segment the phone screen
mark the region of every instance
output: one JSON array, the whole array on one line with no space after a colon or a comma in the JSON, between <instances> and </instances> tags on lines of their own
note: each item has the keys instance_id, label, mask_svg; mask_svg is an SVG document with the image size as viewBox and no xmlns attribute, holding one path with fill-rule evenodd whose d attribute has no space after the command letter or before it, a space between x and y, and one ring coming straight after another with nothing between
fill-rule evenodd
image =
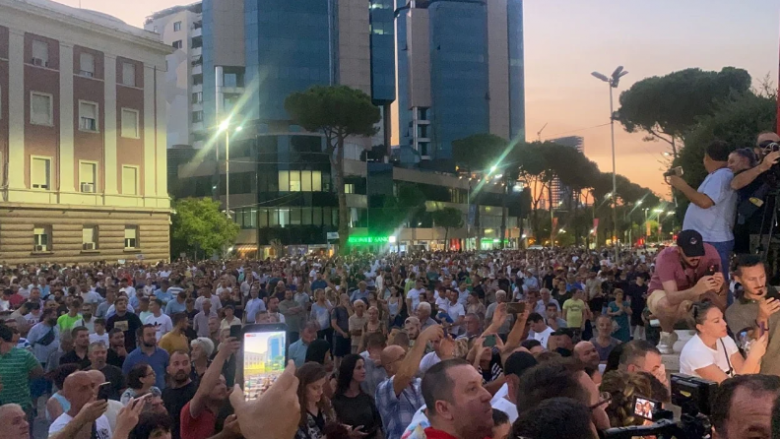
<instances>
[{"instance_id":1,"label":"phone screen","mask_svg":"<svg viewBox=\"0 0 780 439\"><path fill-rule=\"evenodd\" d=\"M496 337L493 333L493 335L489 335L485 336L483 343L484 348L485 347L494 347L496 344Z\"/></svg>"},{"instance_id":2,"label":"phone screen","mask_svg":"<svg viewBox=\"0 0 780 439\"><path fill-rule=\"evenodd\" d=\"M246 328L243 341L243 352L244 394L247 401L255 400L267 390L284 371L287 347L286 340L286 332L281 325L271 324L273 325L252 325Z\"/></svg>"},{"instance_id":3,"label":"phone screen","mask_svg":"<svg viewBox=\"0 0 780 439\"><path fill-rule=\"evenodd\" d=\"M110 395L111 389L111 384L110 382L106 382L99 385L98 390L97 399L101 400L108 401Z\"/></svg>"},{"instance_id":4,"label":"phone screen","mask_svg":"<svg viewBox=\"0 0 780 439\"><path fill-rule=\"evenodd\" d=\"M651 421L653 420L653 413L657 402L642 397L636 396L635 402L634 415Z\"/></svg>"}]
</instances>

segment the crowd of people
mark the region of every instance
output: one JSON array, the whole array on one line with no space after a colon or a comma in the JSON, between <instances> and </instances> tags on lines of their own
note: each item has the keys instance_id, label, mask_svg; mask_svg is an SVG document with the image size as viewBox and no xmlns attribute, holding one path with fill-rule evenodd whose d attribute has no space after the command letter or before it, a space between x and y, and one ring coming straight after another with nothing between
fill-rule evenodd
<instances>
[{"instance_id":1,"label":"crowd of people","mask_svg":"<svg viewBox=\"0 0 780 439\"><path fill-rule=\"evenodd\" d=\"M658 345L660 324L649 307L656 291L665 291L669 282L688 282L684 264L702 268L707 248L696 231L682 231L676 245L656 252L624 251L619 261L611 261L611 253L572 248L535 251L452 252L288 258L262 261L232 260L125 266L23 266L3 269L0 321L0 421L20 426L13 434L0 429L0 438L24 438L36 419L49 421L49 437L64 439L86 434L98 438L172 438L190 439L259 437L239 415L265 407L277 415L268 422L280 423L279 414L296 418L286 437L300 439L445 438L584 437L611 426L638 425L648 421L633 415L634 395L668 404L668 380ZM736 340L728 335L723 312L713 301L698 301L686 310L696 334L681 350L681 372L727 383L732 376L751 374L774 383L772 362L763 361L765 351L776 349L771 335L751 333L754 322L774 330L778 302L768 298L763 264L754 257L742 257L729 285L744 292L725 314ZM242 382L241 341L230 337L232 325L285 323L288 341L289 370L259 400L245 404L235 383ZM547 436L537 429L549 428L550 411L586 422L584 436ZM717 295L725 283L701 283L702 295ZM275 393L281 405L283 386L289 386L289 409L266 399ZM718 273L701 277L714 281Z\"/></svg>"},{"instance_id":2,"label":"crowd of people","mask_svg":"<svg viewBox=\"0 0 780 439\"><path fill-rule=\"evenodd\" d=\"M48 425L48 438L110 438L417 439L593 438L606 428L650 424L645 407L670 404L669 380L662 355L679 352L680 372L718 383L711 419L717 437L770 437L773 402L780 392L780 336L773 336L780 320L780 295L768 284L764 261L746 250L732 263L734 202L742 185L754 187L780 156L770 151L760 163L746 150L731 154L717 142L708 149L703 163L710 174L697 192L674 175L669 182L692 202L675 244L655 251L624 249L616 260L611 250L563 249L361 254L335 257L307 256L262 260L180 261L169 264L0 266L0 426L0 439L28 439L34 426ZM288 368L257 400L244 401L242 341L232 336L232 327L273 323L286 325ZM755 244L752 212L739 212L737 233ZM692 337L680 347L674 329L686 329ZM761 144L780 140L762 133Z\"/></svg>"}]
</instances>

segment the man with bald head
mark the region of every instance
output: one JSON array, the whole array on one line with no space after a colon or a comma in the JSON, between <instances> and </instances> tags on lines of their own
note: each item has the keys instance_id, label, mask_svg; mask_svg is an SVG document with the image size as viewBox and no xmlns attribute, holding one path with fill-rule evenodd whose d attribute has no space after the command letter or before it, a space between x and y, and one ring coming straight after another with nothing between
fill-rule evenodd
<instances>
[{"instance_id":1,"label":"man with bald head","mask_svg":"<svg viewBox=\"0 0 780 439\"><path fill-rule=\"evenodd\" d=\"M407 425L409 425L417 410L424 405L421 387L421 379L416 377L419 365L425 352L426 344L440 340L446 336L443 328L439 325L433 325L424 330L418 337L414 347L407 353L399 346L388 346L382 352L380 358L388 377L378 385L375 394L376 405L382 419L384 429L387 439L400 439Z\"/></svg>"},{"instance_id":2,"label":"man with bald head","mask_svg":"<svg viewBox=\"0 0 780 439\"><path fill-rule=\"evenodd\" d=\"M108 402L101 400L97 400L97 390L100 383L105 379L100 371L78 371L68 376L65 380L62 392L63 396L70 402L71 406L69 410L58 417L51 425L49 429L49 438L85 438L110 439L112 435L108 418L104 414L108 407Z\"/></svg>"},{"instance_id":3,"label":"man with bald head","mask_svg":"<svg viewBox=\"0 0 780 439\"><path fill-rule=\"evenodd\" d=\"M575 357L586 366L591 368L598 369L600 361L599 355L594 345L589 341L580 341L574 346L574 350L573 352Z\"/></svg>"},{"instance_id":4,"label":"man with bald head","mask_svg":"<svg viewBox=\"0 0 780 439\"><path fill-rule=\"evenodd\" d=\"M0 428L0 439L30 439L29 424L27 420L27 416L21 406L17 404L5 404L0 407L0 425L4 428Z\"/></svg>"}]
</instances>

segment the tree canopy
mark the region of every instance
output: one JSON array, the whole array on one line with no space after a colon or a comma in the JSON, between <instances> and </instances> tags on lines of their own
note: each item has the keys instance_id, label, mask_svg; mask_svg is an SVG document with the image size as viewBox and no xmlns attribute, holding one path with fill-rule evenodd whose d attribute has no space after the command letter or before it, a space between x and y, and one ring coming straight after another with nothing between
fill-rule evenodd
<instances>
[{"instance_id":1,"label":"tree canopy","mask_svg":"<svg viewBox=\"0 0 780 439\"><path fill-rule=\"evenodd\" d=\"M238 236L239 226L220 211L220 202L207 198L186 198L176 202L174 206L175 212L172 221L172 241L179 243L176 249L182 252L197 254L203 251L203 256L210 257L215 254L220 254L229 246L233 244Z\"/></svg>"},{"instance_id":2,"label":"tree canopy","mask_svg":"<svg viewBox=\"0 0 780 439\"><path fill-rule=\"evenodd\" d=\"M747 93L751 85L751 77L745 70L732 67L725 67L720 72L706 71L696 68L681 70L661 77L655 76L638 81L620 95L620 107L616 113L616 118L628 132L645 132L649 135L648 139L659 139L671 144L675 157L686 133L695 126L700 118L712 115L718 107L718 103L736 95Z\"/></svg>"},{"instance_id":3,"label":"tree canopy","mask_svg":"<svg viewBox=\"0 0 780 439\"><path fill-rule=\"evenodd\" d=\"M341 85L334 86L313 86L305 91L291 94L285 101L285 108L295 122L307 131L324 133L326 141L326 151L330 159L334 175L335 190L338 198L339 212L339 247L341 252L347 252L347 244L349 236L348 212L344 187L344 146L346 138L352 136L370 137L376 134L378 130L376 126L381 120L380 110L371 102L370 96L360 90Z\"/></svg>"}]
</instances>

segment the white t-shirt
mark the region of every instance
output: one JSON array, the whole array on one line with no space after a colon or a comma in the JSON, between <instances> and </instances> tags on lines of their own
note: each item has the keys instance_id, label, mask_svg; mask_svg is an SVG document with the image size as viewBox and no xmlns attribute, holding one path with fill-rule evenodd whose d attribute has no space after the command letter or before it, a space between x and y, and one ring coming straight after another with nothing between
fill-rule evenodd
<instances>
[{"instance_id":1,"label":"white t-shirt","mask_svg":"<svg viewBox=\"0 0 780 439\"><path fill-rule=\"evenodd\" d=\"M411 299L412 303L412 308L411 312L415 311L420 302L420 297L423 290L419 290L415 288L411 288L407 294L407 299Z\"/></svg>"},{"instance_id":2,"label":"white t-shirt","mask_svg":"<svg viewBox=\"0 0 780 439\"><path fill-rule=\"evenodd\" d=\"M108 418L104 415L102 415L95 421L97 436L98 439L111 439L112 433ZM66 412L62 414L53 422L49 428L49 435L50 437L64 428L73 418Z\"/></svg>"},{"instance_id":3,"label":"white t-shirt","mask_svg":"<svg viewBox=\"0 0 780 439\"><path fill-rule=\"evenodd\" d=\"M151 324L155 326L156 332L156 337L158 342L161 338L161 337L172 330L172 321L168 315L162 313L158 318L152 314L144 319L144 324Z\"/></svg>"},{"instance_id":4,"label":"white t-shirt","mask_svg":"<svg viewBox=\"0 0 780 439\"><path fill-rule=\"evenodd\" d=\"M102 341L105 345L107 349L109 346L109 334L105 331L103 335L99 335L95 333L90 333L89 338L90 344L100 341Z\"/></svg>"},{"instance_id":5,"label":"white t-shirt","mask_svg":"<svg viewBox=\"0 0 780 439\"><path fill-rule=\"evenodd\" d=\"M553 329L548 326L543 332L538 333L532 330L530 331L531 337L535 340L539 341L544 348L547 349L549 337L554 332Z\"/></svg>"},{"instance_id":6,"label":"white t-shirt","mask_svg":"<svg viewBox=\"0 0 780 439\"><path fill-rule=\"evenodd\" d=\"M739 351L734 340L727 336L722 338L717 341L715 351L704 344L697 334L690 339L684 346L680 355L680 373L693 376L700 377L696 370L704 368L713 364L717 365L720 369L730 377L735 375L732 367L730 367L730 359L733 354ZM731 368L731 374L728 373Z\"/></svg>"},{"instance_id":7,"label":"white t-shirt","mask_svg":"<svg viewBox=\"0 0 780 439\"><path fill-rule=\"evenodd\" d=\"M495 409L501 410L502 412L506 413L509 419L509 423L513 424L518 417L517 406L504 397L492 400L490 405Z\"/></svg>"}]
</instances>

